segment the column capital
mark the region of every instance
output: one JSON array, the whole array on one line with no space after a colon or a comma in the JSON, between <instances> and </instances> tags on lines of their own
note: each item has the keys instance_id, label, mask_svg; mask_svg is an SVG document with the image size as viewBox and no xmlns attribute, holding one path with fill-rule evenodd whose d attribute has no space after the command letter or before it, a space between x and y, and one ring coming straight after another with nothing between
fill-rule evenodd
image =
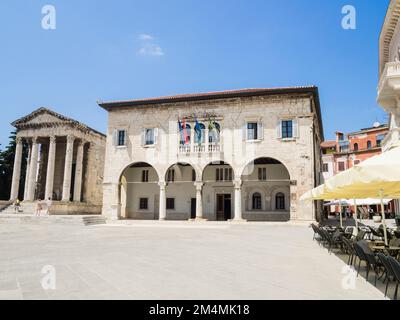
<instances>
[{"instance_id":1,"label":"column capital","mask_svg":"<svg viewBox=\"0 0 400 320\"><path fill-rule=\"evenodd\" d=\"M241 179L238 179L234 181L234 188L237 189L241 189L243 182Z\"/></svg>"},{"instance_id":2,"label":"column capital","mask_svg":"<svg viewBox=\"0 0 400 320\"><path fill-rule=\"evenodd\" d=\"M165 189L167 184L165 181L161 181L157 184L160 186L160 189Z\"/></svg>"},{"instance_id":3,"label":"column capital","mask_svg":"<svg viewBox=\"0 0 400 320\"><path fill-rule=\"evenodd\" d=\"M49 139L50 139L50 143L56 143L57 139L56 136L50 136Z\"/></svg>"},{"instance_id":4,"label":"column capital","mask_svg":"<svg viewBox=\"0 0 400 320\"><path fill-rule=\"evenodd\" d=\"M197 181L193 183L195 184L194 185L198 191L201 191L204 185L204 183L202 182Z\"/></svg>"},{"instance_id":5,"label":"column capital","mask_svg":"<svg viewBox=\"0 0 400 320\"><path fill-rule=\"evenodd\" d=\"M23 143L23 139L25 138L21 137L18 137L17 135L16 140L16 144L22 144Z\"/></svg>"},{"instance_id":6,"label":"column capital","mask_svg":"<svg viewBox=\"0 0 400 320\"><path fill-rule=\"evenodd\" d=\"M83 147L86 143L86 141L82 139L81 138L78 142L78 147Z\"/></svg>"},{"instance_id":7,"label":"column capital","mask_svg":"<svg viewBox=\"0 0 400 320\"><path fill-rule=\"evenodd\" d=\"M75 136L71 135L68 135L67 138L67 142L69 143L73 143L75 140L76 139Z\"/></svg>"},{"instance_id":8,"label":"column capital","mask_svg":"<svg viewBox=\"0 0 400 320\"><path fill-rule=\"evenodd\" d=\"M32 139L31 140L32 144L37 144L38 142L38 138L40 137L34 136L30 138Z\"/></svg>"}]
</instances>

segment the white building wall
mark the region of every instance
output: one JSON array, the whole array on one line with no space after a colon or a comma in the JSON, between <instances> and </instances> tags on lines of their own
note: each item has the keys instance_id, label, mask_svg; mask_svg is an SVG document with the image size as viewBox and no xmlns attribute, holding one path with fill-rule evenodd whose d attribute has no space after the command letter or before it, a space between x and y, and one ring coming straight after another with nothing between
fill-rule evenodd
<instances>
[{"instance_id":1,"label":"white building wall","mask_svg":"<svg viewBox=\"0 0 400 320\"><path fill-rule=\"evenodd\" d=\"M168 168L175 163L184 162L192 164L196 171L198 181L202 181L203 170L212 161L222 160L232 165L236 180L240 179L245 166L259 157L271 157L283 163L289 172L292 183L290 187L290 218L296 220L311 220L315 218L315 211L312 203L302 202L298 200L303 193L315 187L315 178L320 174L315 172L316 163L320 159L315 159L314 150L320 143L320 136L314 136L314 128L318 126L318 120L312 108L310 96L281 96L241 98L200 102L167 104L154 107L148 106L144 108L136 107L121 109L109 112L104 182L103 214L111 218L121 217L121 208L119 186L121 174L132 163L147 162L155 168L161 181L163 181ZM217 154L199 154L183 155L178 153L177 120L194 115L206 118L210 114L214 115L221 128L222 152ZM284 119L295 119L298 123L298 138L286 141L279 139L277 132L277 122ZM243 136L243 128L247 120L255 119L262 123L264 139L256 142L245 142ZM146 148L141 145L141 129L155 127L159 129L158 142L156 146ZM126 147L122 148L115 147L113 143L113 134L115 129L127 129L128 139ZM214 207L211 192L206 184L203 197L205 215L213 214ZM233 194L233 188L226 186L227 193L231 188Z\"/></svg>"}]
</instances>

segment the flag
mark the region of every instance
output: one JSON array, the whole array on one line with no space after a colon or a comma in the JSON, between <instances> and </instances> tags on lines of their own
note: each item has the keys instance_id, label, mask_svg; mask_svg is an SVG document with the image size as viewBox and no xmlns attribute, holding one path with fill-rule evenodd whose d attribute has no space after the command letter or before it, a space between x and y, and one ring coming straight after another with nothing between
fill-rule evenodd
<instances>
[{"instance_id":1,"label":"flag","mask_svg":"<svg viewBox=\"0 0 400 320\"><path fill-rule=\"evenodd\" d=\"M178 123L180 136L180 140L181 144L184 144L185 139L184 136L183 131L183 127L182 123L178 118Z\"/></svg>"},{"instance_id":2,"label":"flag","mask_svg":"<svg viewBox=\"0 0 400 320\"><path fill-rule=\"evenodd\" d=\"M194 127L196 135L198 144L201 144L202 142L202 129L199 122L198 121L196 117L195 129Z\"/></svg>"},{"instance_id":3,"label":"flag","mask_svg":"<svg viewBox=\"0 0 400 320\"><path fill-rule=\"evenodd\" d=\"M184 119L183 122L183 140L185 145L190 143L190 138L188 134L187 129L186 119Z\"/></svg>"}]
</instances>

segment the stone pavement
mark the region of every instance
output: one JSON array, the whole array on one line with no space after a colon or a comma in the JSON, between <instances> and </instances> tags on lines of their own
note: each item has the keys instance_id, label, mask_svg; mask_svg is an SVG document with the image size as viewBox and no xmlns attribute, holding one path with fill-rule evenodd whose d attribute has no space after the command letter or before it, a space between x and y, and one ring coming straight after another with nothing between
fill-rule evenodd
<instances>
[{"instance_id":1,"label":"stone pavement","mask_svg":"<svg viewBox=\"0 0 400 320\"><path fill-rule=\"evenodd\" d=\"M149 223L132 223L88 227L67 224L5 223L0 224L0 299L345 299L384 299L383 294L368 283L362 277L355 279L355 289L346 289L341 285L346 276L342 271L346 265L341 259L321 248L312 239L312 232L306 225L286 224L239 224L217 223L210 224L198 223ZM45 275L41 273L44 266L54 266L56 273L56 290L43 290L41 283Z\"/></svg>"}]
</instances>

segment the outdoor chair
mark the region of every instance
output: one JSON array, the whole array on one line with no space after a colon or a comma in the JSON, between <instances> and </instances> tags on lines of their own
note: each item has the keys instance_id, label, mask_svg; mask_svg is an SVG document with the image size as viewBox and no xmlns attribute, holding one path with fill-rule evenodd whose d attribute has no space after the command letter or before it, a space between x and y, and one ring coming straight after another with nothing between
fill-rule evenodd
<instances>
[{"instance_id":1,"label":"outdoor chair","mask_svg":"<svg viewBox=\"0 0 400 320\"><path fill-rule=\"evenodd\" d=\"M369 226L369 228L371 232L372 235L372 237L373 235L372 240L374 236L375 237L379 238L377 239L382 239L383 237L383 236L379 229L378 229L374 227Z\"/></svg>"},{"instance_id":2,"label":"outdoor chair","mask_svg":"<svg viewBox=\"0 0 400 320\"><path fill-rule=\"evenodd\" d=\"M372 268L374 270L375 274L375 281L374 283L376 287L379 272L382 265L379 260L375 255L375 254L370 248L367 242L365 241L361 241L357 243L363 252L364 256L366 260L366 265L367 269L366 278L367 282L369 279L369 274Z\"/></svg>"},{"instance_id":3,"label":"outdoor chair","mask_svg":"<svg viewBox=\"0 0 400 320\"><path fill-rule=\"evenodd\" d=\"M357 242L365 239L366 234L367 234L365 230L360 230L355 238L354 237L354 242Z\"/></svg>"},{"instance_id":4,"label":"outdoor chair","mask_svg":"<svg viewBox=\"0 0 400 320\"><path fill-rule=\"evenodd\" d=\"M342 242L343 240L343 246L345 253L349 254L348 265L353 265L353 260L355 255L354 244L352 241L344 237L343 236Z\"/></svg>"},{"instance_id":5,"label":"outdoor chair","mask_svg":"<svg viewBox=\"0 0 400 320\"><path fill-rule=\"evenodd\" d=\"M317 227L315 224L311 224L311 228L313 229L314 233L313 240L316 240L316 237L317 235L320 236L319 231L318 225Z\"/></svg>"},{"instance_id":6,"label":"outdoor chair","mask_svg":"<svg viewBox=\"0 0 400 320\"><path fill-rule=\"evenodd\" d=\"M385 292L385 297L387 297L388 288L390 283L396 281L395 279L395 275L392 268L390 263L387 257L382 253L377 253L377 255L380 261L384 268L384 273L385 277L383 281L384 284L387 280Z\"/></svg>"},{"instance_id":7,"label":"outdoor chair","mask_svg":"<svg viewBox=\"0 0 400 320\"><path fill-rule=\"evenodd\" d=\"M391 257L387 257L388 260L392 268L393 272L396 282L396 287L394 296L394 300L397 300L398 289L400 282L400 262L395 259L396 258Z\"/></svg>"}]
</instances>

